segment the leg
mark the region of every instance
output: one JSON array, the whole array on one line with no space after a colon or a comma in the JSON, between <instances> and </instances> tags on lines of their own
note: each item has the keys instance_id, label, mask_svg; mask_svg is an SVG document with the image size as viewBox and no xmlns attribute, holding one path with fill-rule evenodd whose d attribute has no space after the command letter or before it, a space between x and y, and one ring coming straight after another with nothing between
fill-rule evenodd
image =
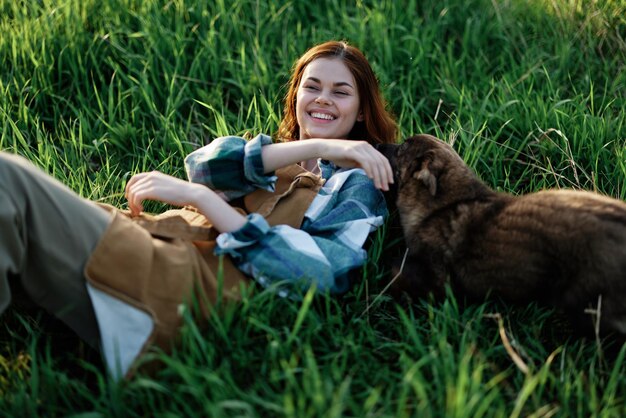
<instances>
[{"instance_id":1,"label":"leg","mask_svg":"<svg viewBox=\"0 0 626 418\"><path fill-rule=\"evenodd\" d=\"M82 338L90 344L96 346L99 338L98 328L90 298L87 293L83 271L85 263L109 223L109 216L106 211L78 195L52 177L47 175L23 158L5 153L0 153L0 314L10 302L9 278L18 277L26 292L33 301L68 324Z\"/></svg>"}]
</instances>

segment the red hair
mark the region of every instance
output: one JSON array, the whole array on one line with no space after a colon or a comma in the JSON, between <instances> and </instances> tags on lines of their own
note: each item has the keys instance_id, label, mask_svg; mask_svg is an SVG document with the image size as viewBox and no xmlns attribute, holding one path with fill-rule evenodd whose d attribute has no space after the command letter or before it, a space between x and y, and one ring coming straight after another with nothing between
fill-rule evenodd
<instances>
[{"instance_id":1,"label":"red hair","mask_svg":"<svg viewBox=\"0 0 626 418\"><path fill-rule=\"evenodd\" d=\"M378 81L368 61L361 51L345 42L335 41L328 41L311 48L296 61L293 68L284 102L283 118L280 124L278 132L278 139L286 141L299 140L299 126L296 115L296 106L297 94L304 70L309 63L319 58L327 58L340 59L347 67L354 77L360 101L360 110L363 116L363 121L357 121L348 136L349 139L367 140L370 144L387 143L395 143L398 129L395 120L387 110L387 106L380 90Z\"/></svg>"}]
</instances>

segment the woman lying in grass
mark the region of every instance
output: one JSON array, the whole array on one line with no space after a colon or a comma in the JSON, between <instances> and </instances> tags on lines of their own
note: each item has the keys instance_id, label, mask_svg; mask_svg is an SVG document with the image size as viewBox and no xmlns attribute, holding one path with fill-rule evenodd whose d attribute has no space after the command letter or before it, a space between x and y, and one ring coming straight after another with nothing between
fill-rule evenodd
<instances>
[{"instance_id":1,"label":"woman lying in grass","mask_svg":"<svg viewBox=\"0 0 626 418\"><path fill-rule=\"evenodd\" d=\"M208 314L207 303L238 298L238 290L251 276L263 286L275 288L283 295L295 294L314 284L323 291L342 292L348 288L348 273L364 263L366 255L363 246L369 233L381 225L387 212L382 192L394 181L389 163L372 145L395 142L397 126L386 109L373 71L361 51L342 42L328 42L311 48L297 61L292 74L278 135L281 142L273 144L269 136L260 135L249 141L236 137L220 137L185 158L189 182L156 171L137 174L126 185L129 212L104 208L82 198L22 158L4 154L0 155L0 313L10 303L10 280L19 279L26 293L38 304L64 321L92 346L101 346L109 369L116 376L129 375L134 360L152 343L168 348L181 324L180 305L189 301L194 289L202 312ZM143 201L154 200L185 207L154 219L143 214ZM214 239L194 236L208 224L220 234ZM243 197L244 213L229 203ZM221 266L217 255L227 254Z\"/></svg>"}]
</instances>

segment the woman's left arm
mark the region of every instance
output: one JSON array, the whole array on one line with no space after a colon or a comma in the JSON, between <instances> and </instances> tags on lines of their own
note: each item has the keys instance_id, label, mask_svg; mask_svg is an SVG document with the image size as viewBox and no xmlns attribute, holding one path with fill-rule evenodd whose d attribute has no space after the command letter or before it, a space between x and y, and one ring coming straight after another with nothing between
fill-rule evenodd
<instances>
[{"instance_id":1,"label":"woman's left arm","mask_svg":"<svg viewBox=\"0 0 626 418\"><path fill-rule=\"evenodd\" d=\"M137 215L143 211L143 200L155 200L177 206L184 206L189 205L193 206L208 219L219 232L230 232L240 229L248 220L238 212L213 191L203 185L182 180L157 171L139 173L132 177L126 185L125 195L128 200L131 215Z\"/></svg>"},{"instance_id":2,"label":"woman's left arm","mask_svg":"<svg viewBox=\"0 0 626 418\"><path fill-rule=\"evenodd\" d=\"M349 245L333 238L333 232L313 234L284 225L270 227L265 219L257 214L251 214L245 217L235 210L212 190L202 185L182 180L157 171L135 174L127 184L125 192L132 216L143 212L143 200L155 200L178 206L193 205L204 215L221 234L217 238L217 254L230 254L241 269L252 276L264 286L282 283L289 294L293 292L293 288L306 289L315 281L320 289L336 292L345 290L346 283L337 278L348 270L361 264L365 256L359 245Z\"/></svg>"}]
</instances>

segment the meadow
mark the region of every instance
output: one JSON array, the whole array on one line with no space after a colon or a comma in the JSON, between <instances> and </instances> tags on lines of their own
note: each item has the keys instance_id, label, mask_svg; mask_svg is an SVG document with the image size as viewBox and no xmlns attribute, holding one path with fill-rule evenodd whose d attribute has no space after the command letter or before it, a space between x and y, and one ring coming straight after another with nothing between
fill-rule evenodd
<instances>
[{"instance_id":1,"label":"meadow","mask_svg":"<svg viewBox=\"0 0 626 418\"><path fill-rule=\"evenodd\" d=\"M86 198L124 207L123 186L134 172L156 169L184 178L183 156L220 135L276 132L291 64L311 45L328 39L344 39L361 48L372 63L403 136L427 132L448 141L485 182L497 190L520 194L546 188L588 189L626 200L626 2L622 0L492 0L318 1L188 0L0 0L0 150L21 154ZM238 305L220 310L206 324L186 320L181 345L170 355L152 353L166 365L157 375L140 374L128 382L115 383L105 374L100 357L50 318L18 303L3 314L0 326L0 416L124 417L128 416L295 417L626 417L626 349L608 341L572 338L558 313L538 306L512 307L493 301L467 306L450 294L443 303L421 302L402 308L383 291L391 275L383 260L394 247L382 231L372 238L367 265L347 295L333 297L309 291L300 301L286 300L259 289Z\"/></svg>"}]
</instances>

